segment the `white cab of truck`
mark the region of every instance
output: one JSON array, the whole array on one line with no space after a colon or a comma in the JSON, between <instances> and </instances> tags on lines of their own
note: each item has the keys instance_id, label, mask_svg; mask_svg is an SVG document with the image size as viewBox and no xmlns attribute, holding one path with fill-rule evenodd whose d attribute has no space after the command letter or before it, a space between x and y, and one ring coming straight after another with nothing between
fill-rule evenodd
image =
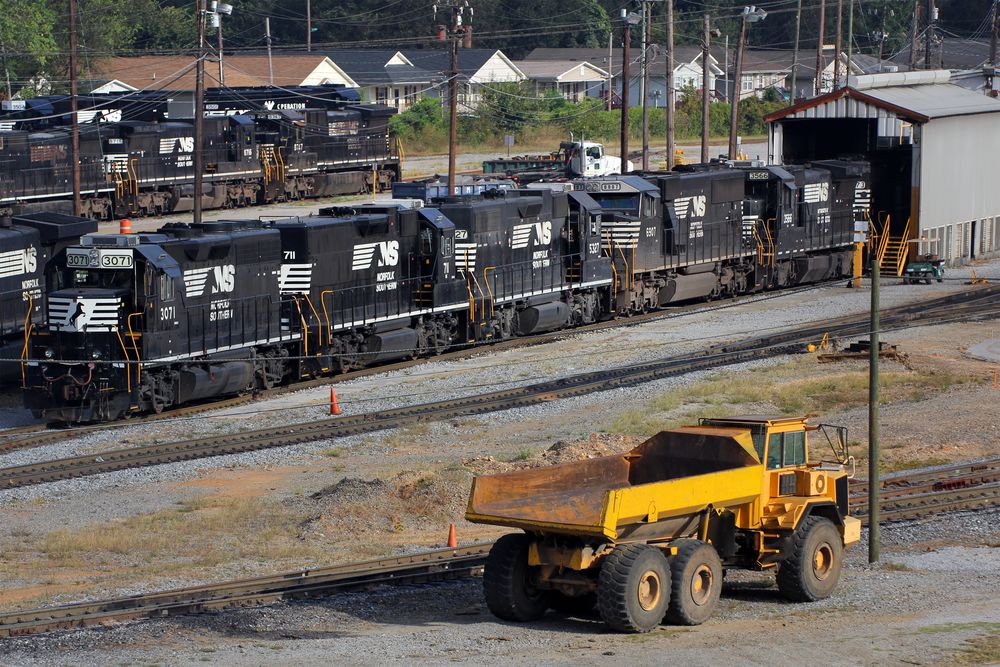
<instances>
[{"instance_id":1,"label":"white cab of truck","mask_svg":"<svg viewBox=\"0 0 1000 667\"><path fill-rule=\"evenodd\" d=\"M607 155L604 146L599 143L584 141L580 151L580 142L573 142L574 146L570 163L571 169L575 176L590 177L622 174L622 161L619 157ZM633 164L629 160L627 164L626 174L634 169Z\"/></svg>"}]
</instances>

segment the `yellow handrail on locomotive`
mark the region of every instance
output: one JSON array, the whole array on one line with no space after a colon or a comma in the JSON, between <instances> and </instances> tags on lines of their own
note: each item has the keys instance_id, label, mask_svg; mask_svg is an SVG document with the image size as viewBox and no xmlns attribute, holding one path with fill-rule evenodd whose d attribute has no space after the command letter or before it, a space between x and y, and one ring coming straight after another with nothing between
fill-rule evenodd
<instances>
[{"instance_id":1,"label":"yellow handrail on locomotive","mask_svg":"<svg viewBox=\"0 0 1000 667\"><path fill-rule=\"evenodd\" d=\"M133 350L135 353L137 365L137 384L141 383L141 367L140 354L136 342L136 337L141 337L141 333L137 334L133 332L132 323L132 317L141 316L142 312L136 312L127 316L126 321L130 339L132 343Z\"/></svg>"},{"instance_id":2,"label":"yellow handrail on locomotive","mask_svg":"<svg viewBox=\"0 0 1000 667\"><path fill-rule=\"evenodd\" d=\"M299 315L303 330L304 355L309 356L308 345L308 339L309 331L301 307L298 297L292 296Z\"/></svg>"},{"instance_id":3,"label":"yellow handrail on locomotive","mask_svg":"<svg viewBox=\"0 0 1000 667\"><path fill-rule=\"evenodd\" d=\"M283 182L285 178L285 166L283 158L283 147L279 145L276 149L275 154L276 167L278 172L278 178Z\"/></svg>"},{"instance_id":4,"label":"yellow handrail on locomotive","mask_svg":"<svg viewBox=\"0 0 1000 667\"><path fill-rule=\"evenodd\" d=\"M21 355L21 362L22 388L26 388L26 362L29 346L30 337L34 324L30 322L33 306L33 298L30 292L25 292L28 302L28 307L25 319L24 336L24 344Z\"/></svg>"},{"instance_id":5,"label":"yellow handrail on locomotive","mask_svg":"<svg viewBox=\"0 0 1000 667\"><path fill-rule=\"evenodd\" d=\"M479 283L474 270L470 270L469 274L472 278L482 299L483 303L482 312L483 310L483 316L485 316L485 302L486 296L484 291Z\"/></svg>"},{"instance_id":6,"label":"yellow handrail on locomotive","mask_svg":"<svg viewBox=\"0 0 1000 667\"><path fill-rule=\"evenodd\" d=\"M612 292L616 294L618 290L618 276L614 264L614 254L610 232L608 232L606 236L607 246L607 256L612 259L613 279L613 287Z\"/></svg>"},{"instance_id":7,"label":"yellow handrail on locomotive","mask_svg":"<svg viewBox=\"0 0 1000 667\"><path fill-rule=\"evenodd\" d=\"M128 161L128 165L130 180L132 194L138 196L138 179L137 170L134 166L138 159L137 158L133 158Z\"/></svg>"},{"instance_id":8,"label":"yellow handrail on locomotive","mask_svg":"<svg viewBox=\"0 0 1000 667\"><path fill-rule=\"evenodd\" d=\"M321 321L308 293L303 293L303 297L308 305L311 311L317 322L320 323ZM321 331L318 337L321 345L322 340Z\"/></svg>"},{"instance_id":9,"label":"yellow handrail on locomotive","mask_svg":"<svg viewBox=\"0 0 1000 667\"><path fill-rule=\"evenodd\" d=\"M489 282L487 273L492 270L496 274L497 267L495 266L484 267L484 280L489 294L490 306L490 315L491 319L495 315L494 302L494 297L491 286ZM484 312L485 310L485 304L484 306Z\"/></svg>"},{"instance_id":10,"label":"yellow handrail on locomotive","mask_svg":"<svg viewBox=\"0 0 1000 667\"><path fill-rule=\"evenodd\" d=\"M329 316L325 301L325 295L334 293L333 290L325 290L320 293L321 305L323 311L328 333L328 345L332 345L332 325ZM331 300L331 307L332 305L332 298Z\"/></svg>"},{"instance_id":11,"label":"yellow handrail on locomotive","mask_svg":"<svg viewBox=\"0 0 1000 667\"><path fill-rule=\"evenodd\" d=\"M121 335L120 329L116 327L115 332L125 356L125 363L127 387L129 394L131 394L131 360L127 348Z\"/></svg>"}]
</instances>

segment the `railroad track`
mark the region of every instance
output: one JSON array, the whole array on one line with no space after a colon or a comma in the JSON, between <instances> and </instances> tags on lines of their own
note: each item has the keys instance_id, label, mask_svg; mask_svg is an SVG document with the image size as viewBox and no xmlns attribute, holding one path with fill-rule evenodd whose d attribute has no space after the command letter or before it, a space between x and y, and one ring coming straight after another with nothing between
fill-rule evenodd
<instances>
[{"instance_id":1,"label":"railroad track","mask_svg":"<svg viewBox=\"0 0 1000 667\"><path fill-rule=\"evenodd\" d=\"M480 543L456 549L445 549L345 565L303 570L141 595L0 614L0 637L13 637L65 629L81 628L107 623L215 611L360 589L378 585L429 582L473 576L480 573L492 543ZM881 514L883 522L917 519L946 512L1000 506L1000 483L986 483L965 488L924 492L922 486L936 471L916 471L896 479L909 478L914 493L892 496L885 489ZM867 526L866 507L852 505L852 515L858 516ZM946 474L938 482L946 484L955 477Z\"/></svg>"},{"instance_id":2,"label":"railroad track","mask_svg":"<svg viewBox=\"0 0 1000 667\"><path fill-rule=\"evenodd\" d=\"M438 550L359 563L311 569L120 598L0 614L0 637L13 637L63 629L81 628L106 623L181 614L188 614L270 603L277 601L352 590L383 584L419 583L471 576L481 571L491 544L483 543L457 549Z\"/></svg>"},{"instance_id":3,"label":"railroad track","mask_svg":"<svg viewBox=\"0 0 1000 667\"><path fill-rule=\"evenodd\" d=\"M245 405L293 392L352 380L381 373L386 373L406 369L432 361L450 361L469 358L481 354L553 342L570 336L615 328L627 328L650 322L707 313L829 287L829 282L774 293L756 294L730 300L723 304L694 303L637 315L627 318L609 320L573 328L495 342L470 345L434 356L377 365L334 376L326 376L225 399L179 407L157 414L142 415L118 422L63 428L41 423L0 430L0 454L57 443L67 438L92 433L122 425L135 425L188 417L212 411Z\"/></svg>"},{"instance_id":4,"label":"railroad track","mask_svg":"<svg viewBox=\"0 0 1000 667\"><path fill-rule=\"evenodd\" d=\"M591 372L506 390L359 415L275 427L247 432L101 452L0 469L0 489L21 487L127 469L265 449L362 434L427 422L512 409L629 386L727 365L766 358L800 348L804 342L817 339L826 331L833 337L857 335L867 330L867 318L851 317L833 325L829 322L735 343L712 347L704 352L613 369ZM881 320L886 327L917 321L935 320L945 311L952 319L965 310L967 317L1000 314L1000 303L991 303L996 312L984 308L983 297L995 300L995 293L991 290L941 299L930 305L909 306L886 313Z\"/></svg>"}]
</instances>

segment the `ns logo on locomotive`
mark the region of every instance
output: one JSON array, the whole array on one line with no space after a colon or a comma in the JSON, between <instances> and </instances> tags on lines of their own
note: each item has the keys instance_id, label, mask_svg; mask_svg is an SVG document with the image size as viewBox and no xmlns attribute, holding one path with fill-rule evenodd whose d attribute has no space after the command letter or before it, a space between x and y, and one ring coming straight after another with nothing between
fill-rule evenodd
<instances>
[{"instance_id":1,"label":"ns logo on locomotive","mask_svg":"<svg viewBox=\"0 0 1000 667\"><path fill-rule=\"evenodd\" d=\"M865 162L828 161L801 167L696 167L680 172L604 177L576 183L537 183L526 189L433 199L426 206L380 205L323 209L318 216L277 220L168 224L155 233L127 235L88 234L50 263L47 319L30 333L24 400L36 415L70 422L105 420L351 369L386 360L437 354L456 344L474 344L575 326L685 300L734 295L851 275L853 224L867 215Z\"/></svg>"}]
</instances>

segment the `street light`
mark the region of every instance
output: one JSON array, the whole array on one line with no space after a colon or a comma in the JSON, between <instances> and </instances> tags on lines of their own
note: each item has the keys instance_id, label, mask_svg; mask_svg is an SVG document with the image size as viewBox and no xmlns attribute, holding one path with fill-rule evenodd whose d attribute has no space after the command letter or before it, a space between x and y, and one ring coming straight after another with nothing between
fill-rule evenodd
<instances>
[{"instance_id":1,"label":"street light","mask_svg":"<svg viewBox=\"0 0 1000 667\"><path fill-rule=\"evenodd\" d=\"M217 39L219 74L219 86L223 87L225 83L224 78L223 43L222 16L228 16L232 14L233 9L232 5L216 0L211 0L207 14L209 25L217 30Z\"/></svg>"},{"instance_id":2,"label":"street light","mask_svg":"<svg viewBox=\"0 0 1000 667\"><path fill-rule=\"evenodd\" d=\"M744 7L741 16L741 22L736 61L736 68L733 85L733 95L731 99L731 115L729 145L729 159L735 159L737 152L737 134L738 112L742 86L743 53L745 45L747 25L764 20L767 15L767 11L752 5Z\"/></svg>"}]
</instances>

